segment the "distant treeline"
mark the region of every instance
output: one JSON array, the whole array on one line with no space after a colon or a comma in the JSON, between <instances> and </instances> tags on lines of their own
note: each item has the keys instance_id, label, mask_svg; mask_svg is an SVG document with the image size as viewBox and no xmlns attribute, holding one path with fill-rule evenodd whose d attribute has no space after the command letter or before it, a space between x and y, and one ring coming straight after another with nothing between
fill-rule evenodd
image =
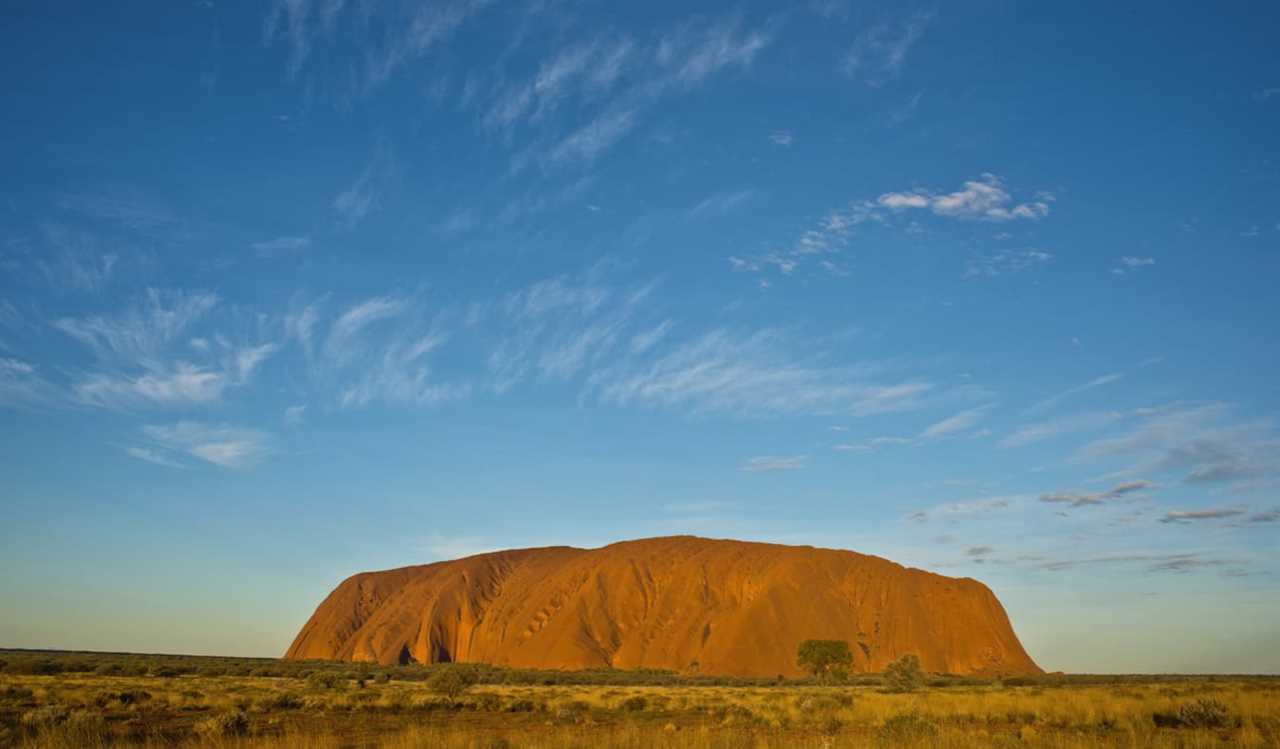
<instances>
[{"instance_id":1,"label":"distant treeline","mask_svg":"<svg viewBox=\"0 0 1280 749\"><path fill-rule=\"evenodd\" d=\"M705 676L647 669L628 670L602 669L573 671L514 669L476 663L384 665L330 661L302 661L262 658L0 649L0 673L29 675L86 674L113 676L170 678L187 676L214 677L261 677L291 679L345 679L353 681L426 681L444 668L464 671L474 684L620 686L801 686L820 683L810 678ZM927 685L935 688L975 686L999 683L1007 687L1065 685L1101 685L1199 680L1273 680L1278 677L1257 676L1125 675L1055 674L990 678L936 674L928 676ZM858 674L847 677L843 683L853 686L879 687L885 685L882 674Z\"/></svg>"}]
</instances>

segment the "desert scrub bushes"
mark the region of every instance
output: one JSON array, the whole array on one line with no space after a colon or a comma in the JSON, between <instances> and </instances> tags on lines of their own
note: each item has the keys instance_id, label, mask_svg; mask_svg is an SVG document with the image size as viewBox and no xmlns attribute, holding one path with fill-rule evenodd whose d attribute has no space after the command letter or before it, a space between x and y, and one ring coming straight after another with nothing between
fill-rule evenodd
<instances>
[{"instance_id":1,"label":"desert scrub bushes","mask_svg":"<svg viewBox=\"0 0 1280 749\"><path fill-rule=\"evenodd\" d=\"M426 687L433 692L454 701L477 682L476 676L472 670L458 667L452 668L439 668L426 682Z\"/></svg>"},{"instance_id":2,"label":"desert scrub bushes","mask_svg":"<svg viewBox=\"0 0 1280 749\"><path fill-rule=\"evenodd\" d=\"M223 713L198 722L195 726L195 730L198 735L208 738L227 738L243 736L247 734L249 729L249 720L245 713L237 710Z\"/></svg>"},{"instance_id":3,"label":"desert scrub bushes","mask_svg":"<svg viewBox=\"0 0 1280 749\"><path fill-rule=\"evenodd\" d=\"M1231 716L1226 706L1218 700L1213 698L1202 698L1191 702L1185 703L1179 707L1177 714L1178 719L1183 725L1194 728L1222 728L1228 726L1231 721Z\"/></svg>"},{"instance_id":4,"label":"desert scrub bushes","mask_svg":"<svg viewBox=\"0 0 1280 749\"><path fill-rule=\"evenodd\" d=\"M882 725L877 733L877 741L884 746L892 746L909 745L925 741L931 741L938 735L938 725L932 720L922 715L913 712L896 715L890 718Z\"/></svg>"},{"instance_id":5,"label":"desert scrub bushes","mask_svg":"<svg viewBox=\"0 0 1280 749\"><path fill-rule=\"evenodd\" d=\"M848 642L836 640L806 640L799 645L797 653L797 664L821 683L841 682L847 679L849 670L853 663L853 657Z\"/></svg>"},{"instance_id":6,"label":"desert scrub bushes","mask_svg":"<svg viewBox=\"0 0 1280 749\"><path fill-rule=\"evenodd\" d=\"M1219 729L1238 725L1239 721L1233 717L1228 707L1218 699L1211 697L1205 697L1182 703L1174 712L1158 712L1153 715L1153 721L1157 726L1170 727L1182 727L1200 729Z\"/></svg>"},{"instance_id":7,"label":"desert scrub bushes","mask_svg":"<svg viewBox=\"0 0 1280 749\"><path fill-rule=\"evenodd\" d=\"M636 695L623 700L619 705L620 710L626 712L644 712L648 707L648 701L644 696Z\"/></svg>"},{"instance_id":8,"label":"desert scrub bushes","mask_svg":"<svg viewBox=\"0 0 1280 749\"><path fill-rule=\"evenodd\" d=\"M60 725L69 718L70 712L67 708L60 706L44 706L23 713L20 719L21 725L30 730L37 731Z\"/></svg>"},{"instance_id":9,"label":"desert scrub bushes","mask_svg":"<svg viewBox=\"0 0 1280 749\"><path fill-rule=\"evenodd\" d=\"M30 689L25 687L10 686L0 687L0 701L7 702L27 702L33 700L35 696L34 692Z\"/></svg>"},{"instance_id":10,"label":"desert scrub bushes","mask_svg":"<svg viewBox=\"0 0 1280 749\"><path fill-rule=\"evenodd\" d=\"M300 709L304 707L304 701L298 696L289 692L283 692L271 695L265 698L258 703L258 707L264 711L290 711Z\"/></svg>"},{"instance_id":11,"label":"desert scrub bushes","mask_svg":"<svg viewBox=\"0 0 1280 749\"><path fill-rule=\"evenodd\" d=\"M311 673L306 677L306 681L309 686L316 689L335 689L346 684L346 678L340 673L333 671L316 671Z\"/></svg>"},{"instance_id":12,"label":"desert scrub bushes","mask_svg":"<svg viewBox=\"0 0 1280 749\"><path fill-rule=\"evenodd\" d=\"M898 692L912 692L924 687L924 676L918 656L909 654L901 657L888 665L885 669L884 676L887 688L891 691Z\"/></svg>"}]
</instances>

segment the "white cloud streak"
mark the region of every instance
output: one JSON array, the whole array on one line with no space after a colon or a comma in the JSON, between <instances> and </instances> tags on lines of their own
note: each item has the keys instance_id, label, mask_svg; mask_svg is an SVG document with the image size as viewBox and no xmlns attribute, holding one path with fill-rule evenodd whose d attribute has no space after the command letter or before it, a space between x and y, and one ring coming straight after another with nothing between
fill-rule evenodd
<instances>
[{"instance_id":1,"label":"white cloud streak","mask_svg":"<svg viewBox=\"0 0 1280 749\"><path fill-rule=\"evenodd\" d=\"M1042 412L1050 409L1062 401L1072 396L1114 383L1123 379L1125 375L1121 371L1100 376L1080 385L1072 387L1037 403L1027 409L1027 413L1033 413Z\"/></svg>"},{"instance_id":2,"label":"white cloud streak","mask_svg":"<svg viewBox=\"0 0 1280 749\"><path fill-rule=\"evenodd\" d=\"M896 211L927 209L938 216L959 219L974 219L1000 222L1022 219L1036 220L1049 214L1052 197L1045 195L1036 200L1016 204L1012 196L1005 188L1001 178L991 173L984 173L979 179L966 181L962 189L953 193L937 194L924 191L885 193L876 200L880 206Z\"/></svg>"},{"instance_id":3,"label":"white cloud streak","mask_svg":"<svg viewBox=\"0 0 1280 749\"><path fill-rule=\"evenodd\" d=\"M1125 415L1119 412L1093 412L1073 415L1026 425L1017 429L1011 434L998 441L998 446L1002 448L1015 448L1022 447L1068 434L1102 429L1123 419Z\"/></svg>"},{"instance_id":4,"label":"white cloud streak","mask_svg":"<svg viewBox=\"0 0 1280 749\"><path fill-rule=\"evenodd\" d=\"M182 453L211 464L226 468L247 468L257 463L268 450L266 434L254 429L239 428L226 425L209 425L191 421L181 421L168 425L151 425L143 427L143 433L157 448L173 453Z\"/></svg>"},{"instance_id":5,"label":"white cloud streak","mask_svg":"<svg viewBox=\"0 0 1280 749\"><path fill-rule=\"evenodd\" d=\"M740 465L740 470L751 473L767 473L799 470L805 467L807 458L803 456L757 456L746 460Z\"/></svg>"},{"instance_id":6,"label":"white cloud streak","mask_svg":"<svg viewBox=\"0 0 1280 749\"><path fill-rule=\"evenodd\" d=\"M1092 493L1061 492L1051 492L1040 495L1039 501L1054 504L1067 504L1073 507L1100 505L1112 500L1118 499L1137 492L1148 490L1154 486L1151 482L1142 480L1119 483L1107 491Z\"/></svg>"},{"instance_id":7,"label":"white cloud streak","mask_svg":"<svg viewBox=\"0 0 1280 749\"><path fill-rule=\"evenodd\" d=\"M972 429L981 421L990 406L983 406L962 411L952 416L930 425L920 433L920 438L924 440L934 440Z\"/></svg>"},{"instance_id":8,"label":"white cloud streak","mask_svg":"<svg viewBox=\"0 0 1280 749\"><path fill-rule=\"evenodd\" d=\"M899 23L882 23L868 29L859 34L845 55L841 66L844 73L873 87L878 87L899 76L908 54L912 48L920 39L933 16L932 12L917 12Z\"/></svg>"},{"instance_id":9,"label":"white cloud streak","mask_svg":"<svg viewBox=\"0 0 1280 749\"><path fill-rule=\"evenodd\" d=\"M990 278L1019 273L1039 267L1054 258L1052 254L1042 250L1027 250L1023 251L1003 251L971 258L965 264L964 278Z\"/></svg>"}]
</instances>

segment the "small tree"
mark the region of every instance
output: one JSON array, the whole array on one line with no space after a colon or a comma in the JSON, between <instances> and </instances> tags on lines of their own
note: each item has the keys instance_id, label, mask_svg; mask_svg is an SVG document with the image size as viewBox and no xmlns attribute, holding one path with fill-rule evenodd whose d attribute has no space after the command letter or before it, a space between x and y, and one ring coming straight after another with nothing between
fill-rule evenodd
<instances>
[{"instance_id":1,"label":"small tree","mask_svg":"<svg viewBox=\"0 0 1280 749\"><path fill-rule=\"evenodd\" d=\"M800 644L797 657L797 664L821 681L844 680L854 660L847 641L832 640L806 640Z\"/></svg>"},{"instance_id":2,"label":"small tree","mask_svg":"<svg viewBox=\"0 0 1280 749\"><path fill-rule=\"evenodd\" d=\"M475 676L468 670L450 666L439 668L427 679L426 684L427 688L436 693L444 696L452 700L457 698L475 683Z\"/></svg>"},{"instance_id":3,"label":"small tree","mask_svg":"<svg viewBox=\"0 0 1280 749\"><path fill-rule=\"evenodd\" d=\"M887 666L884 671L885 679L890 690L898 692L910 692L920 688L924 685L924 676L918 656L914 654L906 654Z\"/></svg>"}]
</instances>

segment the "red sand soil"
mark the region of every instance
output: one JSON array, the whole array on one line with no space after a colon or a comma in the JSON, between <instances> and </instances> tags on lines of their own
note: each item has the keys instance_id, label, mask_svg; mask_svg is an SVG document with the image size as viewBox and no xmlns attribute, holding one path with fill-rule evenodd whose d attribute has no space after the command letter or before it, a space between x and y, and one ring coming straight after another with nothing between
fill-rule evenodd
<instances>
[{"instance_id":1,"label":"red sand soil","mask_svg":"<svg viewBox=\"0 0 1280 749\"><path fill-rule=\"evenodd\" d=\"M753 676L800 675L795 652L805 639L845 640L852 646L855 672L875 672L904 654L917 654L925 671L969 675L1015 675L1043 673L1022 648L1000 603L987 587L973 579L942 576L849 551L680 536L623 542L596 549L556 547L503 551L432 564L355 575L341 583L316 610L285 655L292 659L333 659L382 663L482 662L502 666L543 669L649 668L701 674Z\"/></svg>"}]
</instances>

